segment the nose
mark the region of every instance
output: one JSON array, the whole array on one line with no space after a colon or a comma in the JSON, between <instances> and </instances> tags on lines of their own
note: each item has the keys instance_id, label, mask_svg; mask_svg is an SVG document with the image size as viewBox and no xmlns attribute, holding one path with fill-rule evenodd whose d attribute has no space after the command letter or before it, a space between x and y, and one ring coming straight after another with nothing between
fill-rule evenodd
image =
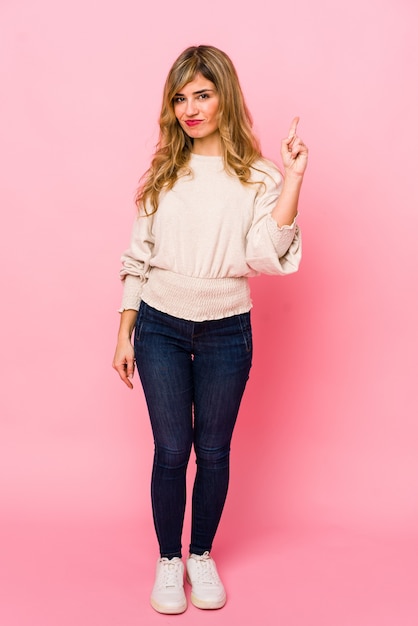
<instances>
[{"instance_id":1,"label":"nose","mask_svg":"<svg viewBox=\"0 0 418 626\"><path fill-rule=\"evenodd\" d=\"M195 115L198 111L198 109L196 101L195 101L194 98L187 100L186 105L186 109L185 111L187 116L191 116Z\"/></svg>"}]
</instances>

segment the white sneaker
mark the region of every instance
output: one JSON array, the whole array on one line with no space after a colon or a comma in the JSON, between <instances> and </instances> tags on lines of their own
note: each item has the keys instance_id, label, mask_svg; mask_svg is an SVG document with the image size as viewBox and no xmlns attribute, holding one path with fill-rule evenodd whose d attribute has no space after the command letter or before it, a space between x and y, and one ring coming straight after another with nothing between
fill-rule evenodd
<instances>
[{"instance_id":1,"label":"white sneaker","mask_svg":"<svg viewBox=\"0 0 418 626\"><path fill-rule=\"evenodd\" d=\"M202 555L191 554L187 560L186 566L187 570L187 580L192 585L191 602L197 607L203 609L218 609L223 607L226 602L226 592L218 574L215 562L210 556L209 552L206 552Z\"/></svg>"},{"instance_id":2,"label":"white sneaker","mask_svg":"<svg viewBox=\"0 0 418 626\"><path fill-rule=\"evenodd\" d=\"M169 559L164 557L157 560L155 584L152 590L150 602L152 606L157 612L167 614L176 614L183 613L187 607L187 603L184 588L184 566L180 558L176 557Z\"/></svg>"}]
</instances>

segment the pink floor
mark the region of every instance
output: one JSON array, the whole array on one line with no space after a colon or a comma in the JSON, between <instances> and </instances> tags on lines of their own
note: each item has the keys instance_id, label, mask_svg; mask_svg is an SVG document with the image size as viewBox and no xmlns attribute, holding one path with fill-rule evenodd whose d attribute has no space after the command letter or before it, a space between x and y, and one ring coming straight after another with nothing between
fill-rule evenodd
<instances>
[{"instance_id":1,"label":"pink floor","mask_svg":"<svg viewBox=\"0 0 418 626\"><path fill-rule=\"evenodd\" d=\"M214 553L228 592L228 603L220 612L200 611L191 605L182 616L166 616L155 613L148 602L155 562L155 545L150 540L150 527L142 530L140 522L123 525L27 524L9 523L1 528L0 625L7 626L131 626L176 623L186 624L316 626L418 626L418 537L351 532L335 528L299 531L267 532L252 538L243 550L232 540L226 546L221 538Z\"/></svg>"}]
</instances>

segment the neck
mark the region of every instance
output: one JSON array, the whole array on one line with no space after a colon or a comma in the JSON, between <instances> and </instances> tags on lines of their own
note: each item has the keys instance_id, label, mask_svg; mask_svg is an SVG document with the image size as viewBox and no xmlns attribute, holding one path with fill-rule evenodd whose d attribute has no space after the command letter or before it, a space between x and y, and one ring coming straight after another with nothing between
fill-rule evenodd
<instances>
[{"instance_id":1,"label":"neck","mask_svg":"<svg viewBox=\"0 0 418 626\"><path fill-rule=\"evenodd\" d=\"M220 137L218 133L215 133L207 137L194 139L192 151L195 154L206 156L222 156L222 150Z\"/></svg>"}]
</instances>

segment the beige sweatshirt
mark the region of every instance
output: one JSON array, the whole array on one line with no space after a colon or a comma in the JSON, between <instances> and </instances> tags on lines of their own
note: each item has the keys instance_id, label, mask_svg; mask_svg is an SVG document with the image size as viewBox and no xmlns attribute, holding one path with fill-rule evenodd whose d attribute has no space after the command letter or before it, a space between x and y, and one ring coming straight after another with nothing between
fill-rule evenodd
<instances>
[{"instance_id":1,"label":"beige sweatshirt","mask_svg":"<svg viewBox=\"0 0 418 626\"><path fill-rule=\"evenodd\" d=\"M222 157L191 154L190 163L192 174L178 178L172 190L161 194L158 211L149 217L141 213L134 223L130 247L122 256L123 265L120 275L125 284L121 310L129 309L138 310L141 299L154 308L174 316L194 321L217 319L249 311L252 306L247 278L261 273L285 275L297 271L301 256L301 240L299 230L295 222L290 226L278 227L271 214L281 190L282 177L275 165L264 159L257 162L253 168L252 179L257 184L243 185L236 176L230 175L224 170Z\"/></svg>"}]
</instances>

